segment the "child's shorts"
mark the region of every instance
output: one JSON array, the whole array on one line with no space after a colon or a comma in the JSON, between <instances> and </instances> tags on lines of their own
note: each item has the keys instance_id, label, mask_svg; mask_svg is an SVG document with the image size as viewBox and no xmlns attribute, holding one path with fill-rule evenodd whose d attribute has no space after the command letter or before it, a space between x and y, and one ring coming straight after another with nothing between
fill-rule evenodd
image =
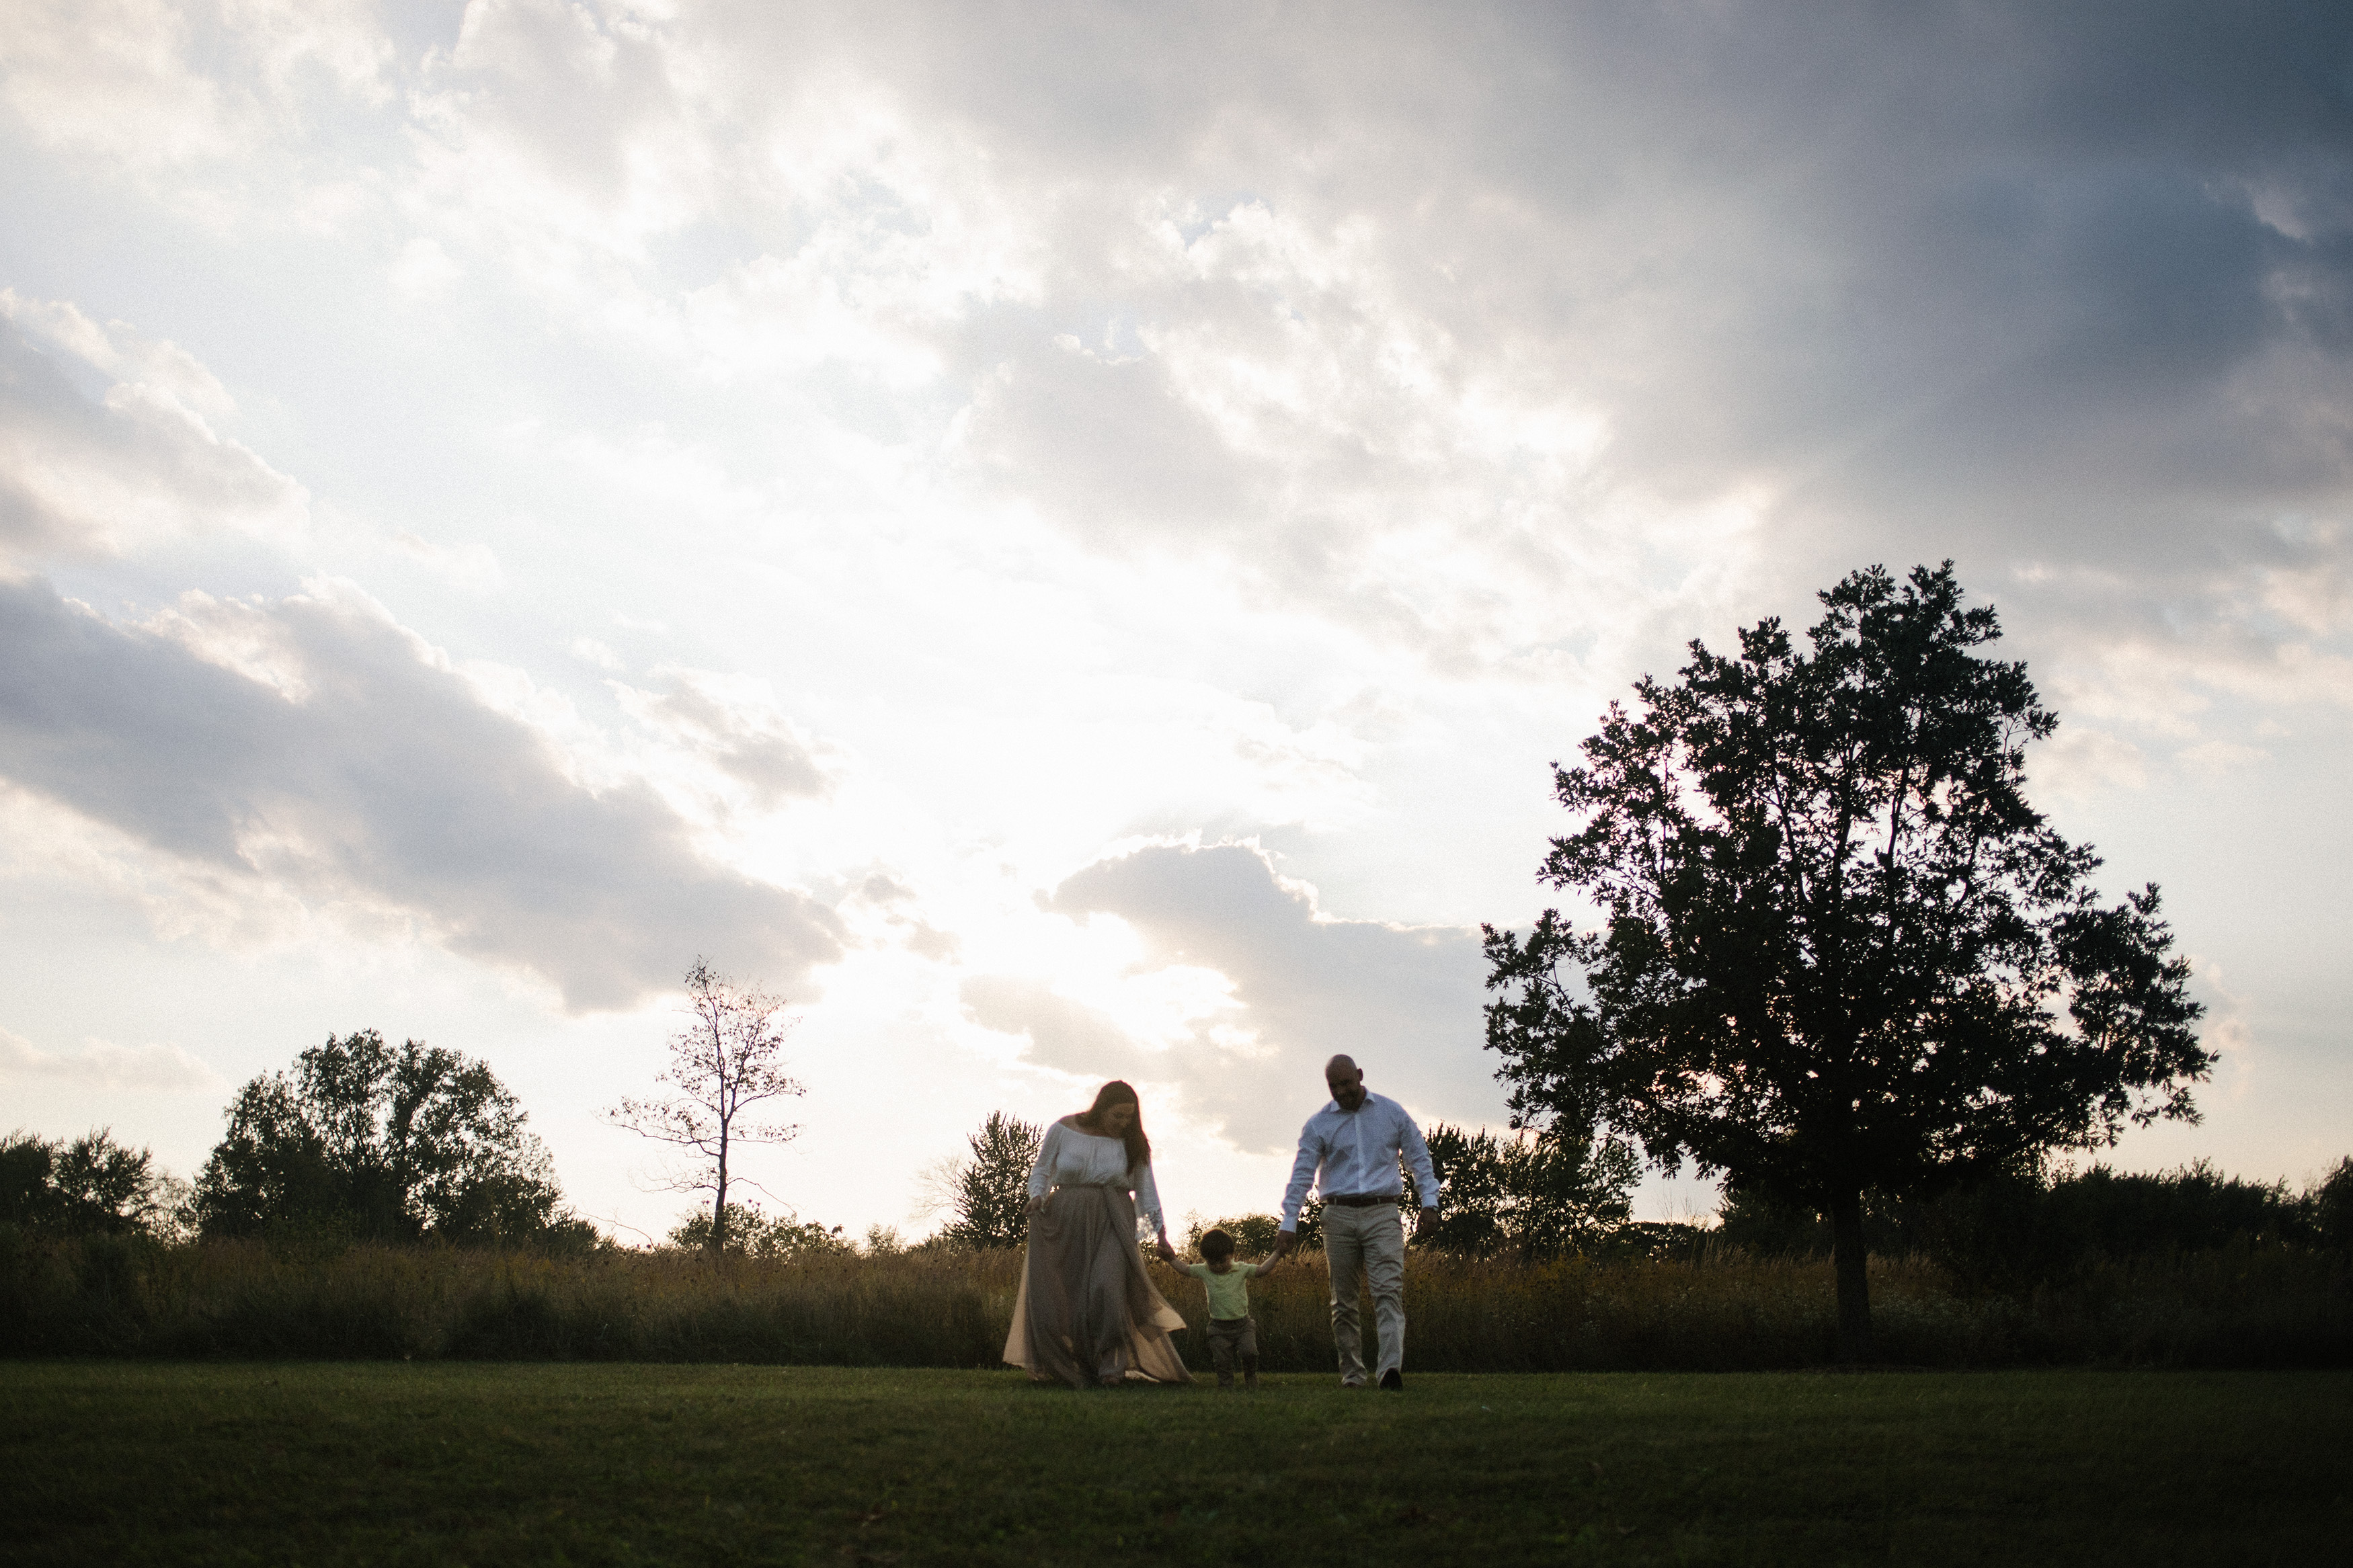
<instances>
[{"instance_id":1,"label":"child's shorts","mask_svg":"<svg viewBox=\"0 0 2353 1568\"><path fill-rule=\"evenodd\" d=\"M1221 1373L1232 1372L1237 1355L1246 1362L1257 1360L1254 1316L1236 1320L1209 1319L1208 1326L1208 1335L1213 1367Z\"/></svg>"}]
</instances>

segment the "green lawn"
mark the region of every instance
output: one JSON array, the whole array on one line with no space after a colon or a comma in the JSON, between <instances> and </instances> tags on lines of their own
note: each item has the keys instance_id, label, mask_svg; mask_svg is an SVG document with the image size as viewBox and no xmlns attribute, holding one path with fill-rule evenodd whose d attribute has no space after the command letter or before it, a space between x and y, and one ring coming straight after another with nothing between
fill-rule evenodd
<instances>
[{"instance_id":1,"label":"green lawn","mask_svg":"<svg viewBox=\"0 0 2353 1568\"><path fill-rule=\"evenodd\" d=\"M1077 1394L1003 1373L684 1365L180 1364L0 1363L7 1559L30 1563L2308 1563L2344 1560L2353 1520L2353 1374L2111 1373L1416 1376L1403 1394L1344 1391L1324 1377L1282 1376L1252 1397L1198 1385Z\"/></svg>"}]
</instances>

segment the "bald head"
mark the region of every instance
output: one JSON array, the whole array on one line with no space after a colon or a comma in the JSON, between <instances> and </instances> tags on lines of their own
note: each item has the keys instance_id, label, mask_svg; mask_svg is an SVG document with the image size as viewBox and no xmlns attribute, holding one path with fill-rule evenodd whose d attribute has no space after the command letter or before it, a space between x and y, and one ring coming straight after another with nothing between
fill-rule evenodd
<instances>
[{"instance_id":1,"label":"bald head","mask_svg":"<svg viewBox=\"0 0 2353 1568\"><path fill-rule=\"evenodd\" d=\"M1335 1055L1326 1064L1324 1074L1334 1101L1345 1111L1353 1113L1364 1103L1365 1094L1361 1071L1352 1058L1345 1055Z\"/></svg>"}]
</instances>

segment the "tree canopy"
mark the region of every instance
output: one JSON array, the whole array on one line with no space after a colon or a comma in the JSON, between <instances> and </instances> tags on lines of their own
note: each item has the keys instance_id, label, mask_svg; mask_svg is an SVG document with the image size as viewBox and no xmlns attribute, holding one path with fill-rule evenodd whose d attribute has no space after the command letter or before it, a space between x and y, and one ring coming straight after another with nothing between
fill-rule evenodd
<instances>
[{"instance_id":1,"label":"tree canopy","mask_svg":"<svg viewBox=\"0 0 2353 1568\"><path fill-rule=\"evenodd\" d=\"M434 1239L471 1243L521 1239L581 1222L558 1220L559 1194L543 1145L525 1130L526 1114L485 1063L412 1039L392 1047L373 1028L304 1049L290 1071L259 1076L246 1084L229 1107L227 1133L213 1151L195 1183L195 1209L199 1229L207 1238L305 1230L372 1240Z\"/></svg>"},{"instance_id":2,"label":"tree canopy","mask_svg":"<svg viewBox=\"0 0 2353 1568\"><path fill-rule=\"evenodd\" d=\"M1414 1246L1474 1256L1507 1254L1535 1261L1590 1249L1605 1241L1630 1215L1628 1194L1640 1178L1641 1160L1622 1138L1589 1136L1565 1121L1555 1121L1534 1135L1510 1139L1445 1124L1433 1124L1425 1138L1446 1198L1438 1219L1416 1232ZM1407 1172L1408 1205L1418 1206L1417 1183Z\"/></svg>"},{"instance_id":3,"label":"tree canopy","mask_svg":"<svg viewBox=\"0 0 2353 1568\"><path fill-rule=\"evenodd\" d=\"M0 1138L0 1222L37 1235L68 1236L145 1234L168 1236L179 1227L187 1185L155 1168L150 1150L128 1148L102 1128L71 1140L52 1140L20 1131Z\"/></svg>"},{"instance_id":4,"label":"tree canopy","mask_svg":"<svg viewBox=\"0 0 2353 1568\"><path fill-rule=\"evenodd\" d=\"M998 1111L991 1111L979 1129L967 1137L969 1155L955 1164L950 1194L955 1217L942 1233L942 1239L957 1246L981 1249L1011 1248L1025 1245L1028 1229L1028 1180L1042 1144L1044 1128Z\"/></svg>"},{"instance_id":5,"label":"tree canopy","mask_svg":"<svg viewBox=\"0 0 2353 1568\"><path fill-rule=\"evenodd\" d=\"M1721 657L1695 640L1677 682L1638 681L1634 710L1613 702L1577 767L1555 767L1556 796L1581 825L1551 844L1539 879L1586 895L1605 915L1602 930L1581 933L1547 910L1525 937L1488 928L1488 1034L1516 1117L1595 1118L1634 1136L1670 1172L1689 1159L1704 1173L1828 1213L1837 1232L1842 1349L1869 1352L1861 1194L1925 1193L2052 1148L2110 1143L2126 1123L2196 1116L2189 1088L2211 1068L2154 885L2104 905L2089 881L2100 858L2052 829L2024 795L2027 747L2056 728L2021 666L1975 653L2000 635L1991 607L1965 607L1949 563L1898 582L1880 567L1855 573L1819 596L1826 611L1801 650L1774 618L1740 631L1738 653Z\"/></svg>"}]
</instances>

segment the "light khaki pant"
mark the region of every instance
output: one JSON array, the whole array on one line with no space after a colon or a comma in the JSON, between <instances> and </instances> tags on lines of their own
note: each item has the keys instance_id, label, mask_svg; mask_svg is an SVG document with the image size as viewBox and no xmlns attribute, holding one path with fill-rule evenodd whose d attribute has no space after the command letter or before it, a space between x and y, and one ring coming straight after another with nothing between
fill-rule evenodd
<instances>
[{"instance_id":1,"label":"light khaki pant","mask_svg":"<svg viewBox=\"0 0 2353 1568\"><path fill-rule=\"evenodd\" d=\"M1378 1342L1377 1373L1401 1369L1406 1319L1403 1305L1404 1231L1398 1205L1388 1204L1361 1207L1330 1205L1323 1210L1324 1241L1330 1274L1332 1323L1342 1383L1359 1386L1367 1380L1360 1339L1360 1285L1370 1282Z\"/></svg>"}]
</instances>

